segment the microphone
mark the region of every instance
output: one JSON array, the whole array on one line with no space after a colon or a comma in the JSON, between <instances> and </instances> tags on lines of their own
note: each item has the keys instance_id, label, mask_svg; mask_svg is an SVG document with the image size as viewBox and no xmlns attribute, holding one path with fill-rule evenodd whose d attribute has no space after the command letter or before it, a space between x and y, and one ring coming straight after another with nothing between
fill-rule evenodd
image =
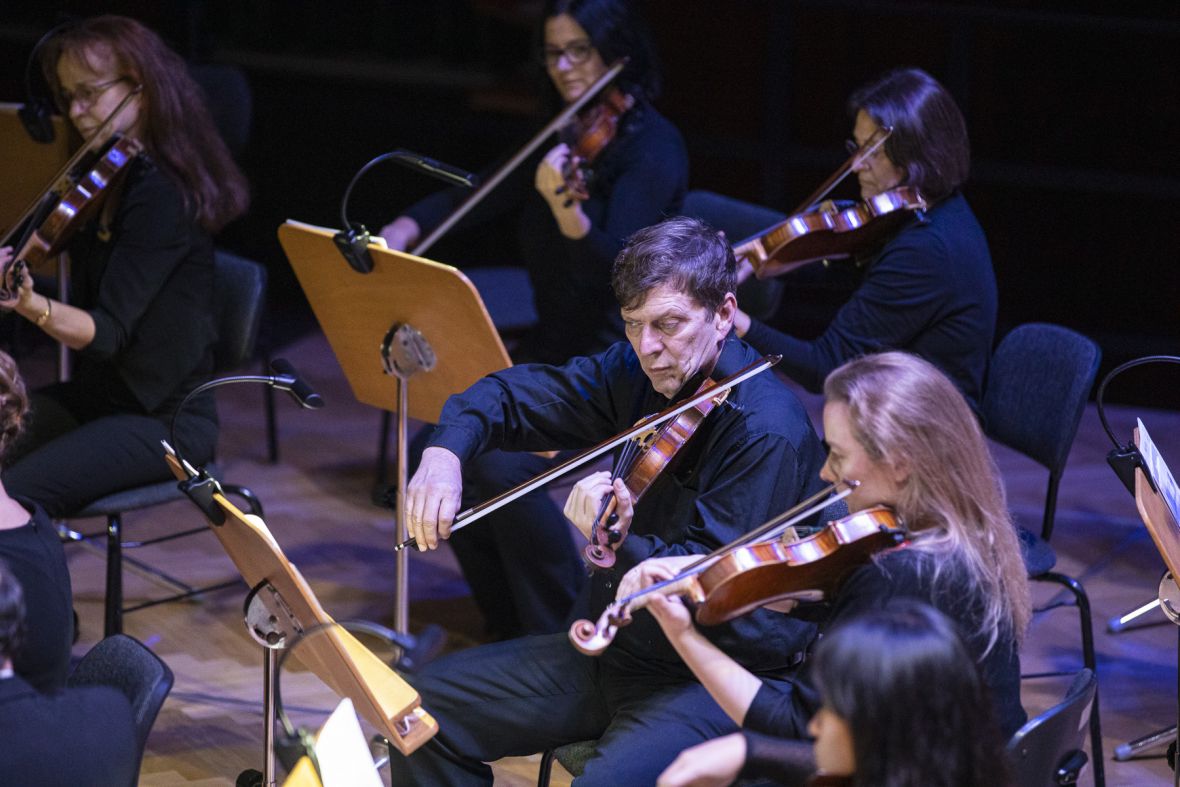
<instances>
[{"instance_id":1,"label":"microphone","mask_svg":"<svg viewBox=\"0 0 1180 787\"><path fill-rule=\"evenodd\" d=\"M28 135L35 141L42 144L52 143L55 137L55 132L52 121L50 104L44 99L39 97L34 97L19 108L18 115Z\"/></svg>"},{"instance_id":2,"label":"microphone","mask_svg":"<svg viewBox=\"0 0 1180 787\"><path fill-rule=\"evenodd\" d=\"M410 151L400 149L393 151L390 155L393 159L411 168L416 169L446 182L470 188L474 188L479 182L476 175L456 167Z\"/></svg>"},{"instance_id":3,"label":"microphone","mask_svg":"<svg viewBox=\"0 0 1180 787\"><path fill-rule=\"evenodd\" d=\"M324 406L324 400L318 393L314 392L308 384L287 360L279 358L272 361L270 366L277 374L273 379L273 385L277 388L289 392L296 401L303 407L307 409L318 409Z\"/></svg>"}]
</instances>

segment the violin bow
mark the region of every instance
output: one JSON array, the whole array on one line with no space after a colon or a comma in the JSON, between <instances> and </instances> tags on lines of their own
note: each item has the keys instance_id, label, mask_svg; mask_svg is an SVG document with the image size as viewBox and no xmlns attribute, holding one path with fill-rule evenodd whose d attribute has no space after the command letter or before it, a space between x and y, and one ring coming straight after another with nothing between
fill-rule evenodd
<instances>
[{"instance_id":1,"label":"violin bow","mask_svg":"<svg viewBox=\"0 0 1180 787\"><path fill-rule=\"evenodd\" d=\"M563 126L595 96L621 73L629 59L624 57L618 61L580 96L560 113L528 142L506 163L491 176L473 193L448 216L425 238L409 252L416 256L421 256L439 240L456 223L472 209L547 138Z\"/></svg>"},{"instance_id":2,"label":"violin bow","mask_svg":"<svg viewBox=\"0 0 1180 787\"><path fill-rule=\"evenodd\" d=\"M844 180L857 164L875 153L882 146L892 133L892 126L883 126L878 128L864 145L856 151L796 209L790 215L805 212L821 201Z\"/></svg>"},{"instance_id":3,"label":"violin bow","mask_svg":"<svg viewBox=\"0 0 1180 787\"><path fill-rule=\"evenodd\" d=\"M766 355L711 387L699 391L691 397L658 413L642 419L632 427L606 440L585 452L485 502L457 514L450 529L452 533L470 524L530 492L600 456L644 431L659 425L713 397L723 390L727 390L773 366L781 360L781 355ZM394 546L394 552L418 545L415 539L411 538Z\"/></svg>"},{"instance_id":4,"label":"violin bow","mask_svg":"<svg viewBox=\"0 0 1180 787\"><path fill-rule=\"evenodd\" d=\"M137 85L125 96L89 138L79 148L52 179L49 186L34 200L11 226L0 242L0 246L9 246L17 231L37 211L45 197L51 192L55 191L55 187L62 182L77 165L83 156L87 154L95 145L100 136L129 103L132 98L142 92L142 85ZM22 251L15 248L15 252Z\"/></svg>"}]
</instances>

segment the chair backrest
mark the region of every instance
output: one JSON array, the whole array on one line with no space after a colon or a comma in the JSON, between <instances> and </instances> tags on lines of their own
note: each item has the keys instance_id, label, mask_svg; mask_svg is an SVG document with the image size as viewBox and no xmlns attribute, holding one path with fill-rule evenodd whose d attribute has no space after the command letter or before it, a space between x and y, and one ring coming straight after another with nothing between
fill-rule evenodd
<instances>
[{"instance_id":1,"label":"chair backrest","mask_svg":"<svg viewBox=\"0 0 1180 787\"><path fill-rule=\"evenodd\" d=\"M267 273L261 265L218 248L214 260L214 293L218 339L214 349L215 370L222 372L233 370L245 363L253 354L264 307Z\"/></svg>"},{"instance_id":2,"label":"chair backrest","mask_svg":"<svg viewBox=\"0 0 1180 787\"><path fill-rule=\"evenodd\" d=\"M1082 669L1075 677L1063 701L1026 722L1013 736L1006 748L1006 754L1013 778L1013 787L1044 787L1048 785L1076 783L1078 774L1088 761L1083 749L1091 710L1097 687L1097 677L1090 669Z\"/></svg>"},{"instance_id":3,"label":"chair backrest","mask_svg":"<svg viewBox=\"0 0 1180 787\"><path fill-rule=\"evenodd\" d=\"M1060 326L1031 322L1018 327L1005 336L993 355L983 393L982 416L989 436L1037 461L1050 471L1040 537L1047 542L1054 527L1058 486L1096 374L1101 354L1097 345L1087 337Z\"/></svg>"},{"instance_id":4,"label":"chair backrest","mask_svg":"<svg viewBox=\"0 0 1180 787\"><path fill-rule=\"evenodd\" d=\"M234 65L202 63L189 66L189 73L205 93L209 110L217 129L234 157L239 159L250 137L253 106L252 92L248 81L242 69Z\"/></svg>"},{"instance_id":5,"label":"chair backrest","mask_svg":"<svg viewBox=\"0 0 1180 787\"><path fill-rule=\"evenodd\" d=\"M766 207L746 202L705 190L692 190L687 193L682 210L684 215L702 219L717 229L723 231L730 242L735 244L786 219L784 214ZM761 281L752 277L739 285L738 302L742 309L756 318L765 319L773 315L781 297L783 283L781 279L774 278Z\"/></svg>"},{"instance_id":6,"label":"chair backrest","mask_svg":"<svg viewBox=\"0 0 1180 787\"><path fill-rule=\"evenodd\" d=\"M1052 476L1059 477L1065 465L1095 378L1101 354L1097 345L1087 337L1061 326L1031 322L1018 327L1005 336L993 355L984 390L982 408L987 433L994 439L1028 456L1048 468Z\"/></svg>"},{"instance_id":7,"label":"chair backrest","mask_svg":"<svg viewBox=\"0 0 1180 787\"><path fill-rule=\"evenodd\" d=\"M172 671L158 656L137 640L124 634L115 634L100 641L82 658L68 679L68 685L72 687L93 686L109 686L122 692L130 702L136 727L138 752L141 759L148 736L159 710L173 685L174 677Z\"/></svg>"}]
</instances>

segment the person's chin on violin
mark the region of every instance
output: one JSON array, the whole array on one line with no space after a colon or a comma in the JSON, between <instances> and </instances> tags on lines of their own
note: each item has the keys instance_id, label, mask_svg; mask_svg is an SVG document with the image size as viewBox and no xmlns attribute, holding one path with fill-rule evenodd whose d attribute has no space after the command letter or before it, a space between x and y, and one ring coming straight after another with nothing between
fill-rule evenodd
<instances>
[{"instance_id":1,"label":"person's chin on violin","mask_svg":"<svg viewBox=\"0 0 1180 787\"><path fill-rule=\"evenodd\" d=\"M620 58L629 60L612 84L632 98L632 107L618 117L614 138L598 153L584 194L566 184L570 146L563 142L530 157L512 171L426 255L462 266L517 264L527 268L537 321L511 350L513 360L560 364L573 357L598 353L626 336L610 286L611 266L626 237L679 212L687 186L688 157L679 131L652 107L661 83L650 40L631 0L550 0L536 29L534 53L545 102L554 115L578 99ZM489 515L486 524L458 532L450 542L493 639L561 631L584 576L584 565L561 511L542 489ZM463 467L465 492L476 502L486 500L542 472L546 465L531 454L493 452L477 457ZM380 232L390 249L411 250L461 205L471 192L458 188L440 191L411 206ZM587 106L595 107L601 93Z\"/></svg>"},{"instance_id":2,"label":"person's chin on violin","mask_svg":"<svg viewBox=\"0 0 1180 787\"><path fill-rule=\"evenodd\" d=\"M615 63L626 58L626 64L610 85L630 98L597 152L589 175L570 157L582 140L580 116L562 133L563 141L530 158L509 174L456 228L466 236L506 222L517 232L497 234L507 242L481 256L476 243L468 243L460 254L437 245L440 254L466 266L512 261L528 268L538 322L512 351L514 359L558 364L571 357L599 351L624 337L609 286L611 263L628 235L679 213L687 189L688 157L680 132L651 105L659 95L661 79L649 35L630 0L548 0L536 37L537 61L543 70L545 102L555 113L582 97ZM410 207L380 231L390 249L411 250L469 194L457 189L436 194ZM579 115L584 116L598 109L609 87L593 97Z\"/></svg>"},{"instance_id":3,"label":"person's chin on violin","mask_svg":"<svg viewBox=\"0 0 1180 787\"><path fill-rule=\"evenodd\" d=\"M951 378L977 413L995 331L997 304L996 284L986 238L961 191L969 169L969 145L965 123L955 101L942 85L920 69L893 70L853 93L847 105L853 121L850 151L865 151L875 132L888 126L891 132L880 148L852 160L862 199L869 199L900 186L916 188L928 205L863 261L864 273L861 283L818 339L802 340L739 312L735 319L736 332L760 351L784 355L778 368L809 390L818 391L827 374L844 362L862 354L892 349L909 351L931 361Z\"/></svg>"},{"instance_id":4,"label":"person's chin on violin","mask_svg":"<svg viewBox=\"0 0 1180 787\"><path fill-rule=\"evenodd\" d=\"M907 353L889 352L857 358L834 371L825 381L824 436L830 450L821 474L826 481L855 480L861 482L846 502L853 513L874 505L890 506L909 534L905 547L878 553L870 562L852 570L822 608L810 605L791 614L818 620L820 636L853 618L877 612L894 599L915 599L935 607L955 621L972 660L978 664L991 697L1002 735L1011 735L1027 718L1020 704L1018 647L1031 614L1027 577L1018 541L985 440L968 404L945 375L927 362ZM683 752L660 777L660 787L728 784L740 776L796 784L814 768L810 747L799 742L831 720L827 714L815 717L821 706L808 654L789 672L757 675L741 666L694 625L688 609L677 597L655 597L647 606L678 653L722 708L745 731L711 740ZM969 765L975 734L948 725L944 732L908 736L906 757L935 769L949 750ZM653 558L633 568L619 585L620 596L666 578L679 567L674 559ZM981 786L994 775L976 762L940 783ZM872 778L854 784L882 784Z\"/></svg>"},{"instance_id":5,"label":"person's chin on violin","mask_svg":"<svg viewBox=\"0 0 1180 787\"><path fill-rule=\"evenodd\" d=\"M66 248L71 262L71 292L67 303L36 292L31 275L9 265L2 285L11 295L0 307L13 309L52 338L77 351L72 379L33 392L31 426L14 446L4 481L10 492L37 501L53 516L64 516L109 492L171 477L160 460L159 441L169 437L169 421L178 402L212 373L215 340L212 235L247 209L248 185L230 155L183 60L146 26L127 17L101 16L61 26L38 49L41 70L59 108L82 137L102 143L120 134L119 167L71 229L53 242L39 234L48 221L28 241L45 241L38 249ZM211 457L217 436L216 406L210 397L177 421L177 434L187 456L200 465ZM33 249L28 246L20 251L21 262Z\"/></svg>"}]
</instances>

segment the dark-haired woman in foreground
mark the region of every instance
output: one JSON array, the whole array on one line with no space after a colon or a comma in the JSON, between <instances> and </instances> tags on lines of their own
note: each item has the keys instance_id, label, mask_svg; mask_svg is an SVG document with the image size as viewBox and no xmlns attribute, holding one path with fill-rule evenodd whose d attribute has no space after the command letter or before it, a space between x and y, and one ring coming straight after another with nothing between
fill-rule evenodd
<instances>
[{"instance_id":1,"label":"dark-haired woman in foreground","mask_svg":"<svg viewBox=\"0 0 1180 787\"><path fill-rule=\"evenodd\" d=\"M167 439L170 416L183 397L212 374L215 340L212 234L247 209L247 185L214 127L201 92L182 61L155 33L129 17L102 16L67 26L46 40L40 51L41 66L60 107L82 137L90 139L118 104L137 88L141 88L102 135L124 134L142 143L144 152L128 164L95 216L79 231L68 248L72 265L69 303L35 291L31 276L25 276L13 299L0 303L78 353L73 379L34 392L30 427L4 477L10 491L37 501L53 516L67 515L104 494L171 477L161 455L160 439ZM217 435L217 416L212 396L196 398L176 423L183 455L200 464L211 458ZM12 259L12 249L2 249L0 264ZM12 268L6 286L15 286Z\"/></svg>"}]
</instances>

